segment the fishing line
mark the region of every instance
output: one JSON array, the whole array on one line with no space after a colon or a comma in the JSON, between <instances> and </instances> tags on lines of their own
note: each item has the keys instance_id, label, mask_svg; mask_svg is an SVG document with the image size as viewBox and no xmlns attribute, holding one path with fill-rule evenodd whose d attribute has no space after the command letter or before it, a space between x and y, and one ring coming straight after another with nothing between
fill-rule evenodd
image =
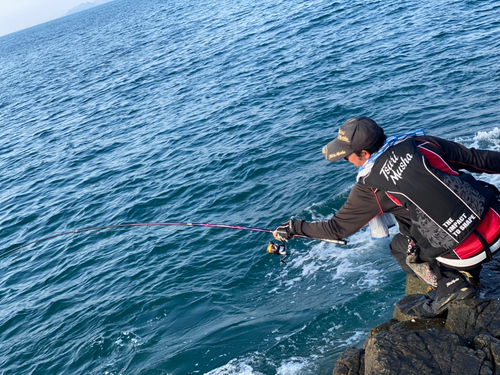
<instances>
[{"instance_id":1,"label":"fishing line","mask_svg":"<svg viewBox=\"0 0 500 375\"><path fill-rule=\"evenodd\" d=\"M258 232L272 233L273 230L241 226L205 223L189 223L167 222L169 223L160 222L158 223L141 223L121 224L104 226L81 229L70 231L53 235L32 241L0 254L0 258L25 247L44 241L62 236L86 232L128 227L171 226L180 226L201 227L220 228L227 229L244 230ZM302 238L344 245L347 244L347 241L341 240L317 239L301 235L295 235L294 237ZM268 252L283 255L283 247L286 254L286 246L281 245L268 246Z\"/></svg>"}]
</instances>

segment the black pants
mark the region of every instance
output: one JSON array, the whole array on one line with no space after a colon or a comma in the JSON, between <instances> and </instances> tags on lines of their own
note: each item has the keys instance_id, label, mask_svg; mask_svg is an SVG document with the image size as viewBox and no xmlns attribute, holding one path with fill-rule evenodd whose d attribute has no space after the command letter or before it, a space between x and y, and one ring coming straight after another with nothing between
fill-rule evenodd
<instances>
[{"instance_id":1,"label":"black pants","mask_svg":"<svg viewBox=\"0 0 500 375\"><path fill-rule=\"evenodd\" d=\"M390 245L391 254L396 260L406 274L416 276L412 269L406 264L406 255L410 239L399 233L393 238L393 239ZM473 278L473 282L479 282L479 275L482 268L482 264L474 268L466 270ZM440 266L441 272L445 278L449 275L460 275L457 270L447 267ZM497 196L497 200L491 206L496 212L500 212L500 202L498 199L500 193L496 187L492 185L488 185L493 189L494 189ZM419 257L422 262L429 262L429 259L420 251Z\"/></svg>"},{"instance_id":2,"label":"black pants","mask_svg":"<svg viewBox=\"0 0 500 375\"><path fill-rule=\"evenodd\" d=\"M406 255L408 247L409 242L409 238L399 233L395 235L390 245L391 254L406 274L416 276L412 269L406 264ZM473 269L467 271L477 280L482 266L481 265ZM430 260L420 251L419 257L422 262L427 262ZM451 268L441 266L440 269L449 269Z\"/></svg>"},{"instance_id":3,"label":"black pants","mask_svg":"<svg viewBox=\"0 0 500 375\"><path fill-rule=\"evenodd\" d=\"M390 245L391 256L392 255L403 270L406 274L415 276L415 273L411 269L406 263L406 259L407 251L409 243L409 238L399 233L394 236L394 237ZM425 262L428 259L422 259L423 254L420 254L420 259Z\"/></svg>"}]
</instances>

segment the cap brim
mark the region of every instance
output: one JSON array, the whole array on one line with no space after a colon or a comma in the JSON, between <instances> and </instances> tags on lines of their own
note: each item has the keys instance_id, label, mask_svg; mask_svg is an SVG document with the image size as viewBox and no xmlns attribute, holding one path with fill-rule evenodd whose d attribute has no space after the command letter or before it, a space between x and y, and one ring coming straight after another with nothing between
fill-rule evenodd
<instances>
[{"instance_id":1,"label":"cap brim","mask_svg":"<svg viewBox=\"0 0 500 375\"><path fill-rule=\"evenodd\" d=\"M331 162L335 162L344 158L354 152L354 150L349 149L344 142L340 141L336 138L325 146L323 148L322 152L325 159Z\"/></svg>"}]
</instances>

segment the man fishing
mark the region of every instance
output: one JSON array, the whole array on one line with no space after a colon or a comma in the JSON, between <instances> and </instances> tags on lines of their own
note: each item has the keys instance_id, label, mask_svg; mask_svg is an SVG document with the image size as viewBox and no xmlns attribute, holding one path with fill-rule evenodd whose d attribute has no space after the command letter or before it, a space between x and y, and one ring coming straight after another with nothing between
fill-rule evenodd
<instances>
[{"instance_id":1,"label":"man fishing","mask_svg":"<svg viewBox=\"0 0 500 375\"><path fill-rule=\"evenodd\" d=\"M330 220L321 222L309 222L302 220L291 220L277 227L272 234L277 240L286 241L298 234L320 239L342 239L356 232L372 220L385 213L393 214L399 226L400 233L393 238L390 246L391 254L406 273L418 276L436 291L435 296L422 306L422 315L428 317L438 316L445 311L449 302L472 297L476 294L469 280L477 280L483 263L489 261L500 246L500 204L498 200L499 191L496 187L476 179L462 170L477 173L500 173L500 152L470 149L459 144L436 137L425 135L423 129L387 138L382 128L373 120L367 117L349 118L340 128L337 137L323 148L323 156L331 163L344 159L359 167L357 180L346 202Z\"/></svg>"}]
</instances>

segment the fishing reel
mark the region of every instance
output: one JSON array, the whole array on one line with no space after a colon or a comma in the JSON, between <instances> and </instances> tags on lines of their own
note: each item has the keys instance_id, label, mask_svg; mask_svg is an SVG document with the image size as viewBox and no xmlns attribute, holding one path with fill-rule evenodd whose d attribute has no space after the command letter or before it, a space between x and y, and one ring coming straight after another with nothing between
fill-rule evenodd
<instances>
[{"instance_id":1,"label":"fishing reel","mask_svg":"<svg viewBox=\"0 0 500 375\"><path fill-rule=\"evenodd\" d=\"M271 241L270 241L267 248L267 252L269 253L284 256L280 260L282 263L286 265L286 262L283 260L289 256L289 254L287 250L285 242L281 241L280 242L282 243L278 243Z\"/></svg>"}]
</instances>

